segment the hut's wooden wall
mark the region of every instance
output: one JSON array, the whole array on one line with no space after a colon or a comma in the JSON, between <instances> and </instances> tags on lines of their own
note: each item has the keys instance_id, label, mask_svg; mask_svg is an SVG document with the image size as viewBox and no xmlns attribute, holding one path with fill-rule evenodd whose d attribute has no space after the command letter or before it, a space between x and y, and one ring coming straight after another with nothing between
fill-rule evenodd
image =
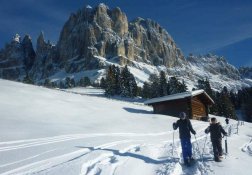
<instances>
[{"instance_id":1,"label":"hut's wooden wall","mask_svg":"<svg viewBox=\"0 0 252 175\"><path fill-rule=\"evenodd\" d=\"M206 111L207 109L205 105L199 98L195 97L193 97L191 102L192 108L192 118L195 119L201 119L202 117L206 117L207 115L207 111Z\"/></svg>"},{"instance_id":2,"label":"hut's wooden wall","mask_svg":"<svg viewBox=\"0 0 252 175\"><path fill-rule=\"evenodd\" d=\"M188 99L181 99L183 100L178 100L162 102L154 104L153 105L154 113L158 114L162 114L174 116L179 116L179 113L182 112L186 112L189 117L191 118L191 112L190 104Z\"/></svg>"}]
</instances>

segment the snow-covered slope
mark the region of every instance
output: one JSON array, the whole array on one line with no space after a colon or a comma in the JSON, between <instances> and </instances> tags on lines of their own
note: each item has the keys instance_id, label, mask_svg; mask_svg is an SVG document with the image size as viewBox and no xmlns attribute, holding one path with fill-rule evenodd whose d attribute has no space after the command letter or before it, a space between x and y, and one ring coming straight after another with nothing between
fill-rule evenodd
<instances>
[{"instance_id":1,"label":"snow-covered slope","mask_svg":"<svg viewBox=\"0 0 252 175\"><path fill-rule=\"evenodd\" d=\"M101 91L92 89L74 89L67 92L22 84L0 79L0 174L54 174L58 175L65 174L69 175L73 174L90 175L98 174L103 175L131 175L142 174L146 175L193 174L236 174L245 175L250 174L250 166L252 162L252 137L251 133L252 125L247 123L239 128L239 133L234 135L237 121L231 121L231 135L228 139L229 147L229 155L220 163L212 162L212 151L209 137L204 134L203 130L209 125L205 122L192 121L193 126L197 132L197 141L192 137L194 157L199 160L192 168L184 168L181 164L181 149L177 131L174 132L175 144L174 154L172 151L173 132L171 124L178 118L162 115L154 115L151 108L138 103L120 101L101 97ZM201 154L206 139L206 144L202 163ZM223 118L218 118L222 123Z\"/></svg>"},{"instance_id":2,"label":"snow-covered slope","mask_svg":"<svg viewBox=\"0 0 252 175\"><path fill-rule=\"evenodd\" d=\"M156 74L158 75L161 70L165 72L169 78L170 77L175 76L182 81L183 79L188 87L188 90L192 90L196 86L199 79L209 79L211 86L214 90L220 91L225 86L230 90L237 91L244 87L248 87L252 86L252 80L248 78L241 78L238 69L228 63L224 58L213 55L209 57L197 57L189 58L187 64L180 66L176 66L172 68L168 68L164 66L155 66L141 62L133 61L128 60L128 67L130 71L134 76L138 84L138 86L142 86L144 82L148 81L150 74ZM85 76L90 77L91 81L99 83L101 78L106 76L106 69L108 66L113 64L119 67L124 67L118 63L116 57L112 59L107 59L99 56L95 56L96 59L99 60L99 64L104 65L104 68L84 71L82 71L75 73L66 73L65 71L61 71L49 77L49 79L58 83L68 77L74 78L78 82L80 78ZM42 83L44 80L41 80Z\"/></svg>"}]
</instances>

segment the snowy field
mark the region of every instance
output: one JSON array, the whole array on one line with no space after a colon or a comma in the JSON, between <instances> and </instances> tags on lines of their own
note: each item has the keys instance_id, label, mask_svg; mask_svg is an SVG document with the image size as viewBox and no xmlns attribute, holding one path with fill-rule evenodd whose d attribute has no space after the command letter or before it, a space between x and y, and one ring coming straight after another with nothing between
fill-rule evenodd
<instances>
[{"instance_id":1,"label":"snowy field","mask_svg":"<svg viewBox=\"0 0 252 175\"><path fill-rule=\"evenodd\" d=\"M229 126L224 127L232 133L228 139L229 153L220 164L212 161L212 152L210 138L204 133L204 129L208 126L208 122L192 121L193 126L197 133L197 140L192 136L194 157L199 161L193 166L186 169L181 163L181 149L177 131L173 132L172 125L178 118L152 114L152 108L138 103L108 99L102 96L102 90L88 89L77 89L65 91L48 89L0 79L0 174L40 174L73 175L174 175L186 174L247 175L252 174L251 168L252 162L252 124L247 123L239 128L238 134L236 134L237 121L231 121ZM175 140L174 153L172 150L173 146L173 133ZM203 144L206 143L202 159ZM224 124L223 118L217 117L220 121Z\"/></svg>"}]
</instances>

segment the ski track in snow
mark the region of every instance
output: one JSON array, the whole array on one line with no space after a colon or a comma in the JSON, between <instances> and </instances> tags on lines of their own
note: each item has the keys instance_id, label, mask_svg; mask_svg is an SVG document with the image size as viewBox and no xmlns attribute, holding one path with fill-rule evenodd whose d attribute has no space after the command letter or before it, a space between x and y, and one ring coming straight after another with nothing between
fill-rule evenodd
<instances>
[{"instance_id":1,"label":"ski track in snow","mask_svg":"<svg viewBox=\"0 0 252 175\"><path fill-rule=\"evenodd\" d=\"M44 138L36 139L23 140L6 142L0 142L0 145L13 145L11 146L6 146L0 147L0 152L13 150L18 149L28 148L31 147L38 146L55 143L68 141L81 139L88 138L96 137L113 136L125 136L132 137L151 136L160 136L172 133L170 132L165 132L161 133L149 133L145 134L129 133L119 133L97 134L84 134L68 135L53 137Z\"/></svg>"},{"instance_id":2,"label":"ski track in snow","mask_svg":"<svg viewBox=\"0 0 252 175\"><path fill-rule=\"evenodd\" d=\"M0 152L11 151L11 150L22 149L36 146L37 147L41 146L55 143L60 142L65 142L71 140L83 139L88 138L94 137L111 136L119 136L123 137L128 136L132 137L151 136L151 137L156 136L160 136L172 133L170 132L166 132L162 133L149 133L145 134L127 133L123 133L93 134L84 134L68 135L52 137L35 139L24 140L5 142L1 142ZM92 149L86 148L84 152L82 150L76 151L47 159L29 164L4 173L2 174L12 174L19 173L24 174L34 172L41 172L48 169L55 167L59 165L81 157L83 157L79 155L87 154L92 151L96 150L100 150L116 146L120 144L127 143L134 141L142 141L140 140L120 140L122 141L117 141L106 143L93 147ZM6 164L0 166L4 167L12 165L41 156L42 155L50 152L55 150L51 150L40 154L36 155L17 161ZM124 148L124 150L119 151L122 153L126 152L129 148ZM129 147L133 149L133 148L138 149L136 145L132 145ZM113 159L111 156L111 160ZM97 163L98 161L94 161Z\"/></svg>"},{"instance_id":3,"label":"ski track in snow","mask_svg":"<svg viewBox=\"0 0 252 175\"><path fill-rule=\"evenodd\" d=\"M175 139L174 153L172 153L172 141L164 141L156 145L148 145L144 144L144 140L141 139L142 136L148 136L153 137L171 135L174 131L167 131L169 132L157 133L145 133L147 134L139 133L111 133L83 134L67 135L52 137L15 141L5 142L1 142L0 152L37 146L38 147L47 144L51 144L59 142L65 142L73 140L84 139L95 137L113 136L135 138L133 139L126 139L105 143L92 147L87 147L79 148L79 150L70 152L57 156L31 163L3 173L3 175L12 174L23 174L38 173L50 172L49 170L60 166L64 164L70 164L75 160L81 161L84 157L97 152L95 156L82 163L80 175L105 174L113 175L118 167L131 159L141 159L147 162L152 163L157 166L155 172L157 175L172 174L186 174L190 171L196 174L205 174L212 169L210 168L206 162L200 162L201 156L198 149L203 149L199 148L195 138L192 138L192 142L195 158L199 160L196 165L189 169L185 169L182 165L180 139ZM144 148L151 150L158 148L160 157L158 158L153 158L140 151ZM4 167L32 159L55 150L52 150L17 161L0 166ZM204 135L197 138L199 145L203 145L206 136ZM118 150L116 149L111 149L119 146L120 145L126 145Z\"/></svg>"},{"instance_id":4,"label":"ski track in snow","mask_svg":"<svg viewBox=\"0 0 252 175\"><path fill-rule=\"evenodd\" d=\"M196 165L189 169L185 169L182 164L182 155L180 142L179 138L175 139L174 147L174 151L172 154L172 141L168 140L160 142L159 145L146 145L142 137L153 137L153 138L162 136L167 137L175 131L166 131L168 132L154 133L104 133L82 134L63 135L51 137L4 142L0 142L0 152L5 152L13 150L23 149L33 147L40 147L40 146L76 140L81 140L91 138L95 139L101 137L113 136L117 137L130 138L106 143L96 146L79 148L79 150L66 153L35 162L27 164L9 171L3 173L3 175L14 174L28 174L32 173L43 174L50 174L50 170L68 164L69 167L75 161L83 161L80 172L81 175L106 174L111 175L115 174L117 168L123 165L133 159L139 159L144 161L147 163L151 163L156 166L155 171L156 175L175 174L177 175L188 174L188 171L193 172L196 174L207 174L207 172L212 171L210 165L206 162L201 162L201 156L200 151L207 135L198 136L197 141L192 137L192 142L194 157L199 160ZM51 150L16 161L5 164L0 167L6 167L30 160L57 150L56 148ZM160 158L153 158L140 151L144 148L152 150L157 148L158 146ZM87 156L95 152L99 152L96 155L84 161L85 156ZM117 147L120 145L126 145L119 149L108 149ZM202 124L195 124L194 127L201 127ZM211 147L210 143L209 141L205 147ZM202 129L198 131L201 132Z\"/></svg>"},{"instance_id":5,"label":"ski track in snow","mask_svg":"<svg viewBox=\"0 0 252 175\"><path fill-rule=\"evenodd\" d=\"M241 149L242 151L248 153L251 157L252 155L252 137L249 142L245 144L244 145Z\"/></svg>"},{"instance_id":6,"label":"ski track in snow","mask_svg":"<svg viewBox=\"0 0 252 175\"><path fill-rule=\"evenodd\" d=\"M101 152L83 163L82 162L80 174L82 175L103 174L113 175L118 167L131 159L141 159L144 161L155 164L157 168L154 172L158 175L171 174L187 174L189 170L195 174L205 174L209 171L211 171L211 167L205 162L201 162L200 150L204 149L202 147L198 148L198 146L203 145L206 137L205 135L198 137L196 142L195 138L192 138L192 142L194 157L199 160L196 165L189 169L190 170L183 168L182 161L182 153L179 139L175 140L174 152L172 154L172 143L170 140L161 142L161 145L145 145L141 137L154 137L171 135L174 131L166 131L168 132L156 133L106 133L84 134L63 135L59 136L34 139L12 141L6 142L0 142L0 152L4 152L14 150L32 147L37 147L62 142L66 142L74 140L81 140L91 138L111 136L133 138L135 139L127 139L105 143L92 147L83 147L76 151L69 152L64 154L52 157L25 165L3 173L3 175L12 174L18 174L43 173L60 166L64 164L71 164L72 162L77 160L82 161L82 158L95 152ZM27 161L56 150L55 148L37 155L31 156L21 160L2 165L1 167L5 167ZM154 158L150 157L143 152L140 151L144 148L152 150L158 146L160 158ZM117 147L120 145L127 145L117 150L108 148ZM195 124L195 127L200 127L202 124ZM208 142L207 146L211 146Z\"/></svg>"}]
</instances>

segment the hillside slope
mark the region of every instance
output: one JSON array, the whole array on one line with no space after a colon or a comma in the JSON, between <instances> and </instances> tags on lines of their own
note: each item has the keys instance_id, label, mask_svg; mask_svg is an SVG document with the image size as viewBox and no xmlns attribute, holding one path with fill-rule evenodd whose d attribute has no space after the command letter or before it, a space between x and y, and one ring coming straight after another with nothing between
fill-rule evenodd
<instances>
[{"instance_id":1,"label":"hillside slope","mask_svg":"<svg viewBox=\"0 0 252 175\"><path fill-rule=\"evenodd\" d=\"M105 98L96 91L93 95L90 90L84 89L71 90L65 92L17 83L0 79L0 139L0 174L68 174L95 175L93 174L108 175L113 174L128 175L143 174L147 175L176 174L238 174L243 175L251 173L249 167L252 162L251 152L252 148L251 133L252 125L248 123L240 127L239 134L234 134L237 121L231 121L232 135L228 137L229 149L229 154L223 162L217 163L212 161L212 154L211 145L209 137L205 135L203 131L208 125L206 122L192 121L193 126L197 132L197 140L192 138L194 156L198 161L195 166L188 169L184 168L181 164L181 149L177 131L174 132L175 140L175 146L174 153L172 153L172 141L173 135L172 124L177 118L161 115L154 115L151 108L140 103L127 102ZM201 162L201 153L206 140L206 145L203 157L204 162ZM223 118L217 118L222 122ZM197 145L197 141L199 142L199 150Z\"/></svg>"}]
</instances>

